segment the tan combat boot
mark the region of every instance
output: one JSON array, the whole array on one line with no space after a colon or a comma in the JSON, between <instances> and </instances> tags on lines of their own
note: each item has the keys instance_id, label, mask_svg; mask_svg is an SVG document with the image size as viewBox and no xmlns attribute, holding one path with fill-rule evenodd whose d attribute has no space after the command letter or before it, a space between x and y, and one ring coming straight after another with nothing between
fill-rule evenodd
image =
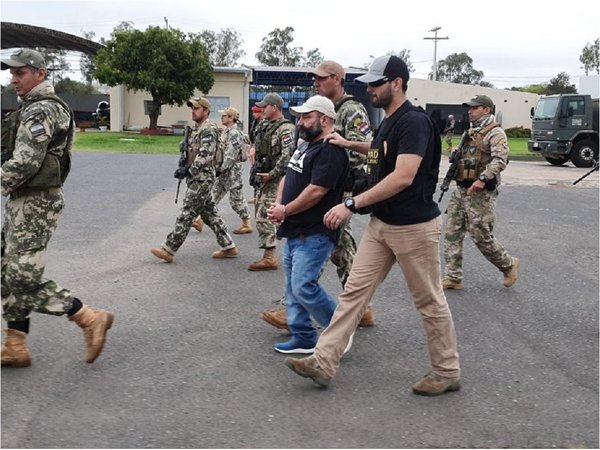
<instances>
[{"instance_id":1,"label":"tan combat boot","mask_svg":"<svg viewBox=\"0 0 600 450\"><path fill-rule=\"evenodd\" d=\"M85 304L78 312L68 319L74 322L83 330L86 343L86 348L85 361L92 364L100 354L103 348L106 338L107 331L111 328L114 320L114 314L104 310L95 310Z\"/></svg>"},{"instance_id":2,"label":"tan combat boot","mask_svg":"<svg viewBox=\"0 0 600 450\"><path fill-rule=\"evenodd\" d=\"M252 263L248 268L249 271L257 271L278 270L278 259L276 253L276 249L274 246L273 248L265 249L264 253L263 258L259 260Z\"/></svg>"},{"instance_id":3,"label":"tan combat boot","mask_svg":"<svg viewBox=\"0 0 600 450\"><path fill-rule=\"evenodd\" d=\"M4 330L6 334L6 339L1 351L1 366L23 367L27 367L31 365L31 355L26 344L26 340L27 334L23 332L9 328Z\"/></svg>"},{"instance_id":4,"label":"tan combat boot","mask_svg":"<svg viewBox=\"0 0 600 450\"><path fill-rule=\"evenodd\" d=\"M242 219L242 223L241 226L233 231L234 234L248 234L253 232L253 229L251 225L250 219L249 217L247 218Z\"/></svg>"},{"instance_id":5,"label":"tan combat boot","mask_svg":"<svg viewBox=\"0 0 600 450\"><path fill-rule=\"evenodd\" d=\"M192 222L192 227L198 231L198 232L202 232L204 225L204 223L200 215Z\"/></svg>"},{"instance_id":6,"label":"tan combat boot","mask_svg":"<svg viewBox=\"0 0 600 450\"><path fill-rule=\"evenodd\" d=\"M160 246L159 248L151 248L151 253L155 256L159 258L164 260L165 262L169 263L173 262L174 258L174 255L170 253Z\"/></svg>"},{"instance_id":7,"label":"tan combat boot","mask_svg":"<svg viewBox=\"0 0 600 450\"><path fill-rule=\"evenodd\" d=\"M239 249L236 247L235 247L228 249L224 249L217 251L213 252L212 257L216 259L233 258L237 257L239 253Z\"/></svg>"},{"instance_id":8,"label":"tan combat boot","mask_svg":"<svg viewBox=\"0 0 600 450\"><path fill-rule=\"evenodd\" d=\"M285 308L278 308L280 309L264 311L261 313L261 317L264 321L277 328L281 329L288 330L288 326L286 312Z\"/></svg>"},{"instance_id":9,"label":"tan combat boot","mask_svg":"<svg viewBox=\"0 0 600 450\"><path fill-rule=\"evenodd\" d=\"M426 375L413 386L412 390L414 394L426 396L435 396L440 395L446 392L457 391L460 389L460 377L446 378L441 376L433 372L430 372Z\"/></svg>"},{"instance_id":10,"label":"tan combat boot","mask_svg":"<svg viewBox=\"0 0 600 450\"><path fill-rule=\"evenodd\" d=\"M518 279L520 262L519 258L513 257L512 259L513 263L510 269L504 273L504 279L503 283L504 287L510 288L515 284Z\"/></svg>"},{"instance_id":11,"label":"tan combat boot","mask_svg":"<svg viewBox=\"0 0 600 450\"><path fill-rule=\"evenodd\" d=\"M360 327L370 327L374 326L375 322L374 321L374 314L372 308L369 306L366 310L358 325Z\"/></svg>"}]
</instances>

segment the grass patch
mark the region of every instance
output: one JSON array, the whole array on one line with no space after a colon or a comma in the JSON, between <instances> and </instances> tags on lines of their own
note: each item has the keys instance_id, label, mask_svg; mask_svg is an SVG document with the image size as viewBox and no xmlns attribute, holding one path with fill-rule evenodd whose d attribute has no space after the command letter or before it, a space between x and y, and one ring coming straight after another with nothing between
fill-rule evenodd
<instances>
[{"instance_id":1,"label":"grass patch","mask_svg":"<svg viewBox=\"0 0 600 450\"><path fill-rule=\"evenodd\" d=\"M179 144L183 136L143 135L139 133L131 132L77 132L75 136L74 151L87 151L127 153L154 154L175 154L179 153Z\"/></svg>"},{"instance_id":2,"label":"grass patch","mask_svg":"<svg viewBox=\"0 0 600 450\"><path fill-rule=\"evenodd\" d=\"M544 160L539 154L529 152L527 144L528 138L508 138L509 152L509 158L513 160L528 160L532 161L537 160ZM460 137L455 136L452 140L453 145L459 145ZM443 149L447 148L445 142L443 142Z\"/></svg>"}]
</instances>

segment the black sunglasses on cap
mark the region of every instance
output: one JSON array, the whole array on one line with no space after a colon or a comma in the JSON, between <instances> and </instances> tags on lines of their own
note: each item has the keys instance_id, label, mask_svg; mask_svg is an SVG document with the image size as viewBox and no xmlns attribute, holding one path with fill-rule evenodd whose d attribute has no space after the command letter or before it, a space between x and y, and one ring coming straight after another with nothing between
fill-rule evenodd
<instances>
[{"instance_id":1,"label":"black sunglasses on cap","mask_svg":"<svg viewBox=\"0 0 600 450\"><path fill-rule=\"evenodd\" d=\"M386 83L390 81L387 77L385 77L377 81L369 83L367 83L368 87L373 87L375 88L381 86Z\"/></svg>"}]
</instances>

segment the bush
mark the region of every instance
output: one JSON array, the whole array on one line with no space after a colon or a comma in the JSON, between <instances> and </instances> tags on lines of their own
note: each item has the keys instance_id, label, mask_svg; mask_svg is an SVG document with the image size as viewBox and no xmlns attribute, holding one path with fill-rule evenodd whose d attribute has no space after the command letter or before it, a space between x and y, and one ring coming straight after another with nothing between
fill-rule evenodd
<instances>
[{"instance_id":1,"label":"bush","mask_svg":"<svg viewBox=\"0 0 600 450\"><path fill-rule=\"evenodd\" d=\"M505 130L507 137L516 138L527 138L531 137L531 131L529 128L519 127L513 127Z\"/></svg>"}]
</instances>

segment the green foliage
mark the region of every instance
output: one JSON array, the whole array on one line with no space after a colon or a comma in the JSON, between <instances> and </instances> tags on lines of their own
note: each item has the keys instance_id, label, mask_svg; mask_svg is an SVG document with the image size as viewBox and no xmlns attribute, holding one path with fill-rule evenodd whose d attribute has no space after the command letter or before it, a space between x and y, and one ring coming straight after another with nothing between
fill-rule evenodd
<instances>
[{"instance_id":1,"label":"green foliage","mask_svg":"<svg viewBox=\"0 0 600 450\"><path fill-rule=\"evenodd\" d=\"M411 57L410 54L410 50L406 49L402 49L402 50L395 52L397 51L390 51L385 54L388 55L393 55L398 57L402 59L406 64L409 71L410 72L414 72L414 68L412 62L410 61Z\"/></svg>"},{"instance_id":2,"label":"green foliage","mask_svg":"<svg viewBox=\"0 0 600 450\"><path fill-rule=\"evenodd\" d=\"M547 84L535 84L531 85L527 85L522 87L512 87L508 90L514 91L525 92L541 95L545 95L546 90L547 88Z\"/></svg>"},{"instance_id":3,"label":"green foliage","mask_svg":"<svg viewBox=\"0 0 600 450\"><path fill-rule=\"evenodd\" d=\"M454 83L475 85L480 84L484 75L483 71L478 71L474 69L472 65L473 61L465 52L459 54L455 53L438 62L437 73L437 81L445 81ZM429 73L429 79L433 79L433 73Z\"/></svg>"},{"instance_id":4,"label":"green foliage","mask_svg":"<svg viewBox=\"0 0 600 450\"><path fill-rule=\"evenodd\" d=\"M150 25L145 31L130 29L113 31L110 39L105 42L106 47L99 51L95 59L96 68L93 75L101 82L113 86L122 84L132 91L143 90L150 92L153 100L153 112L150 116L150 129L156 129L159 106L165 104L182 106L193 94L194 90L198 89L204 93L209 92L214 82L213 72L207 52L198 35L184 33L176 29L166 29Z\"/></svg>"},{"instance_id":5,"label":"green foliage","mask_svg":"<svg viewBox=\"0 0 600 450\"><path fill-rule=\"evenodd\" d=\"M83 77L87 84L91 85L93 78L93 72L95 67L94 62L93 56L86 53L82 53L80 57L79 67ZM92 31L88 32L82 30L82 35L85 39L92 40L96 33Z\"/></svg>"},{"instance_id":6,"label":"green foliage","mask_svg":"<svg viewBox=\"0 0 600 450\"><path fill-rule=\"evenodd\" d=\"M589 72L594 71L600 75L600 38L596 38L593 44L587 43L583 50L579 58L580 62L584 65L582 67L585 71L586 76L589 75Z\"/></svg>"},{"instance_id":7,"label":"green foliage","mask_svg":"<svg viewBox=\"0 0 600 450\"><path fill-rule=\"evenodd\" d=\"M54 79L62 79L65 73L70 72L70 65L66 59L67 51L48 48L42 48L38 47L34 49L43 55L47 67L49 76Z\"/></svg>"},{"instance_id":8,"label":"green foliage","mask_svg":"<svg viewBox=\"0 0 600 450\"><path fill-rule=\"evenodd\" d=\"M550 80L547 86L544 95L563 94L573 94L578 92L574 84L570 84L570 79L569 75L565 72L561 72L555 77Z\"/></svg>"},{"instance_id":9,"label":"green foliage","mask_svg":"<svg viewBox=\"0 0 600 450\"><path fill-rule=\"evenodd\" d=\"M231 67L235 66L240 58L246 55L245 51L240 48L243 43L240 33L231 28L222 29L217 33L211 30L206 30L197 35L206 48L209 55L210 61L213 66L220 66Z\"/></svg>"},{"instance_id":10,"label":"green foliage","mask_svg":"<svg viewBox=\"0 0 600 450\"><path fill-rule=\"evenodd\" d=\"M318 48L314 48L316 49L309 50L307 53L305 61L305 65L308 67L317 67L320 63L324 61L324 57L323 56L320 52Z\"/></svg>"},{"instance_id":11,"label":"green foliage","mask_svg":"<svg viewBox=\"0 0 600 450\"><path fill-rule=\"evenodd\" d=\"M54 87L56 95L67 94L80 95L97 94L99 93L95 88L90 85L68 78L65 78L55 83Z\"/></svg>"},{"instance_id":12,"label":"green foliage","mask_svg":"<svg viewBox=\"0 0 600 450\"><path fill-rule=\"evenodd\" d=\"M143 135L138 133L124 132L109 132L105 133L91 132L88 131L75 133L74 151L81 151L115 152L120 153L167 154L179 155L179 144L182 136Z\"/></svg>"},{"instance_id":13,"label":"green foliage","mask_svg":"<svg viewBox=\"0 0 600 450\"><path fill-rule=\"evenodd\" d=\"M303 60L303 47L289 47L294 39L293 35L294 31L294 27L286 27L284 30L276 28L263 38L261 46L255 56L259 62L267 66L289 66L293 67L302 65Z\"/></svg>"},{"instance_id":14,"label":"green foliage","mask_svg":"<svg viewBox=\"0 0 600 450\"><path fill-rule=\"evenodd\" d=\"M531 129L522 127L523 126L518 126L520 127L514 127L505 129L505 132L508 138L527 138L531 137Z\"/></svg>"}]
</instances>

